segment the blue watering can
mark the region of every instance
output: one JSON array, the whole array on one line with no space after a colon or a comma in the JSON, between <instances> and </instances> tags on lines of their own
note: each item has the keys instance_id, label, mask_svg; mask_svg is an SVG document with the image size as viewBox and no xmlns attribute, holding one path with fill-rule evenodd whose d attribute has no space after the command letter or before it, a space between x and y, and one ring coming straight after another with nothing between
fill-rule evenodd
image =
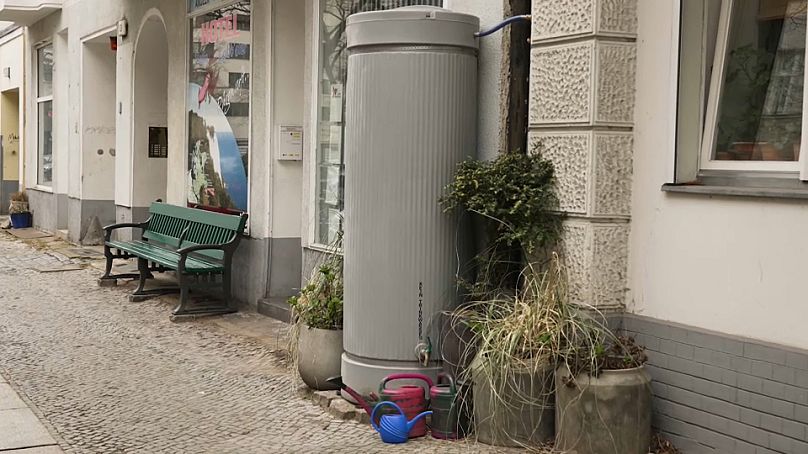
<instances>
[{"instance_id":1,"label":"blue watering can","mask_svg":"<svg viewBox=\"0 0 808 454\"><path fill-rule=\"evenodd\" d=\"M426 411L419 414L409 422L407 421L403 411L398 405L390 401L381 401L374 407L370 418L372 427L379 433L383 442L392 444L403 443L407 441L409 432L414 425L422 418L433 413L430 411ZM378 426L376 423L376 415L378 410L384 406L393 406L398 412L398 414L390 414L382 415Z\"/></svg>"}]
</instances>

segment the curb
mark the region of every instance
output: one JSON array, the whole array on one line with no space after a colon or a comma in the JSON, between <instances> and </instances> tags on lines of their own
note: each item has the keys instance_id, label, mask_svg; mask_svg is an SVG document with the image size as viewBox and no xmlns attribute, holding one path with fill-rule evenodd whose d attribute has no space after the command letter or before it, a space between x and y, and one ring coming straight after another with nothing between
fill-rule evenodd
<instances>
[{"instance_id":1,"label":"curb","mask_svg":"<svg viewBox=\"0 0 808 454\"><path fill-rule=\"evenodd\" d=\"M370 424L370 417L365 411L344 399L338 393L338 391L316 391L304 385L297 388L297 394L302 397L310 400L325 410L331 415L340 420L353 420L361 424Z\"/></svg>"}]
</instances>

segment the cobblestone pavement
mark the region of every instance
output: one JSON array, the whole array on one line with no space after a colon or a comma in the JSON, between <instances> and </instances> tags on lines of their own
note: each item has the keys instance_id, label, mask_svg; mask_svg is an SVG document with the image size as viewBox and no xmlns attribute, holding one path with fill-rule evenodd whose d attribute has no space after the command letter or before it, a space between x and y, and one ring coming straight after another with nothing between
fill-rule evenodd
<instances>
[{"instance_id":1,"label":"cobblestone pavement","mask_svg":"<svg viewBox=\"0 0 808 454\"><path fill-rule=\"evenodd\" d=\"M269 346L225 330L209 319L178 323L169 321L170 303L162 300L130 304L125 288L97 288L97 269L43 274L30 269L38 266L70 263L69 259L48 251L39 251L0 232L0 371L36 409L67 453L126 452L171 453L356 452L493 452L492 448L467 442L453 443L425 439L397 446L383 445L369 426L335 419L313 403L296 395L292 377L282 368Z\"/></svg>"}]
</instances>

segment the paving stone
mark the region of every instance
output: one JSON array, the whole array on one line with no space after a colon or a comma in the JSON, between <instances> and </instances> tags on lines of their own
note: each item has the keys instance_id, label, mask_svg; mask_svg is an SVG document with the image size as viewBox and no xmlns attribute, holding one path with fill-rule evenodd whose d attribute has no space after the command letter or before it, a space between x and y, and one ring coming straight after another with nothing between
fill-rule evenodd
<instances>
[{"instance_id":1,"label":"paving stone","mask_svg":"<svg viewBox=\"0 0 808 454\"><path fill-rule=\"evenodd\" d=\"M10 385L5 383L0 383L0 410L5 410L27 408L25 402L21 399Z\"/></svg>"},{"instance_id":2,"label":"paving stone","mask_svg":"<svg viewBox=\"0 0 808 454\"><path fill-rule=\"evenodd\" d=\"M29 408L18 408L16 409L0 410L0 451L7 450L56 444L56 442Z\"/></svg>"},{"instance_id":3,"label":"paving stone","mask_svg":"<svg viewBox=\"0 0 808 454\"><path fill-rule=\"evenodd\" d=\"M36 250L0 232L0 350L0 370L20 388L60 437L65 453L109 453L132 452L164 453L357 452L412 453L523 452L486 446L467 439L456 443L426 438L397 446L383 445L372 428L355 420L361 412L354 409L348 420L339 420L296 391L299 385L278 355L278 346L256 335L235 333L230 325L237 326L236 314L217 323L208 317L175 324L167 317L176 301L168 297L134 304L126 300L133 287L122 280L118 287L100 288L95 281L102 273L93 268L67 273L39 274L28 267L88 263L43 250Z\"/></svg>"}]
</instances>

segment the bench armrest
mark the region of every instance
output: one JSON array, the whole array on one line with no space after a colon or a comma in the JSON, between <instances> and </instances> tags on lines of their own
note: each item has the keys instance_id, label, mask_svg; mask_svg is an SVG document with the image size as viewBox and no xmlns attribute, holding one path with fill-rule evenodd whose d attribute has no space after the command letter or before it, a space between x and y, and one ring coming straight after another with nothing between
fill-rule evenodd
<instances>
[{"instance_id":1,"label":"bench armrest","mask_svg":"<svg viewBox=\"0 0 808 454\"><path fill-rule=\"evenodd\" d=\"M117 229L124 228L139 228L143 229L148 225L148 221L137 223L121 223L108 225L103 227L104 231L105 241L110 241L112 231Z\"/></svg>"}]
</instances>

